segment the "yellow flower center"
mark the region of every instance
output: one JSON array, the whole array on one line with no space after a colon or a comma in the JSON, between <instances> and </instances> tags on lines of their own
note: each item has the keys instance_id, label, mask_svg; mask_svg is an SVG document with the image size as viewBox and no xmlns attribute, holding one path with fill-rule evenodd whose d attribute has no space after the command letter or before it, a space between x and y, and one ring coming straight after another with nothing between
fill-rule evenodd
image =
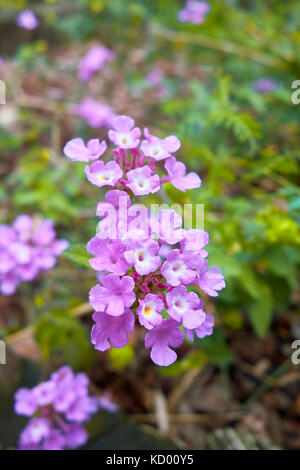
<instances>
[{"instance_id":1,"label":"yellow flower center","mask_svg":"<svg viewBox=\"0 0 300 470\"><path fill-rule=\"evenodd\" d=\"M180 265L182 264L178 264L173 266L173 271L175 271L180 270L182 266Z\"/></svg>"},{"instance_id":2,"label":"yellow flower center","mask_svg":"<svg viewBox=\"0 0 300 470\"><path fill-rule=\"evenodd\" d=\"M146 305L144 309L144 314L148 315L149 314L151 310L151 306L150 305Z\"/></svg>"}]
</instances>

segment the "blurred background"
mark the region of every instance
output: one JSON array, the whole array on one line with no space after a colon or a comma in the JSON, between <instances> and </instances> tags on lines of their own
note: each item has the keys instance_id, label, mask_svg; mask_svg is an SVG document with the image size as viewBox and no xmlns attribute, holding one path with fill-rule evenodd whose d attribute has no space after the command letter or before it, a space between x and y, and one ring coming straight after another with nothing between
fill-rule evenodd
<instances>
[{"instance_id":1,"label":"blurred background","mask_svg":"<svg viewBox=\"0 0 300 470\"><path fill-rule=\"evenodd\" d=\"M186 4L178 0L48 0L42 1L0 0L0 79L6 83L6 104L0 104L0 223L10 223L21 213L53 218L59 236L70 240L71 247L50 273L30 283L22 284L15 295L0 297L0 339L4 339L7 347L7 365L0 365L0 443L3 448L14 447L24 420L13 415L13 394L21 384L34 385L64 363L89 374L95 390L108 391L121 411L116 415L100 414L93 425L89 447L100 449L173 448L194 449L239 447L261 448L265 447L300 448L300 366L291 361L293 340L300 339L299 278L300 252L299 123L300 109L291 84L300 78L299 1L209 0L210 10L199 25L178 21L178 13ZM126 348L99 353L90 345L91 311L87 302L88 292L95 282L94 273L88 267L85 243L94 235L96 223L95 206L105 193L87 183L83 170L84 164L73 164L63 156L62 149L66 141L76 136L106 138L110 113L131 115L139 127L149 127L153 134L163 136L174 134L183 142L177 156L202 177L202 188L182 194L171 186L166 188L168 202L205 204L205 229L210 233L209 260L223 271L227 286L207 309L217 319L214 335L179 348L179 361L165 369L154 366L143 347L142 336L137 328ZM88 83L80 81L77 70L79 61L92 46L105 46L114 52L114 57ZM28 7L39 20L39 26L31 30L16 25L16 17Z\"/></svg>"}]
</instances>

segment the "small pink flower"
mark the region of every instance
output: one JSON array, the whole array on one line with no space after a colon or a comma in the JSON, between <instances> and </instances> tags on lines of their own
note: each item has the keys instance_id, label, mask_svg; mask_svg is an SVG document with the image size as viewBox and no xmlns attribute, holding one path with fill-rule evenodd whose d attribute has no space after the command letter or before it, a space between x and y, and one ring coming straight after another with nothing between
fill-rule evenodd
<instances>
[{"instance_id":1,"label":"small pink flower","mask_svg":"<svg viewBox=\"0 0 300 470\"><path fill-rule=\"evenodd\" d=\"M33 392L36 399L38 405L40 406L44 406L49 404L53 401L55 394L55 385L52 381L48 380L50 381L44 382L35 387L34 391Z\"/></svg>"},{"instance_id":2,"label":"small pink flower","mask_svg":"<svg viewBox=\"0 0 300 470\"><path fill-rule=\"evenodd\" d=\"M190 329L198 327L205 321L206 314L202 309L204 302L200 299L196 293L187 291L185 286L180 285L168 292L166 298L168 306L168 312L170 316L180 323L182 322L184 327Z\"/></svg>"},{"instance_id":3,"label":"small pink flower","mask_svg":"<svg viewBox=\"0 0 300 470\"><path fill-rule=\"evenodd\" d=\"M178 16L179 21L184 22L190 22L196 25L203 23L206 15L210 9L210 5L205 1L187 0L185 8L179 11Z\"/></svg>"},{"instance_id":4,"label":"small pink flower","mask_svg":"<svg viewBox=\"0 0 300 470\"><path fill-rule=\"evenodd\" d=\"M138 127L134 127L135 123L133 119L129 117L124 115L120 115L115 117L112 123L113 129L109 129L108 135L109 139L117 146L120 148L129 149L135 148L139 145L141 133L141 131Z\"/></svg>"},{"instance_id":5,"label":"small pink flower","mask_svg":"<svg viewBox=\"0 0 300 470\"><path fill-rule=\"evenodd\" d=\"M115 186L116 184L123 175L123 172L119 165L114 161L111 161L106 164L102 161L96 161L90 165L85 167L85 173L89 181L95 185L101 187L107 185L111 186Z\"/></svg>"},{"instance_id":6,"label":"small pink flower","mask_svg":"<svg viewBox=\"0 0 300 470\"><path fill-rule=\"evenodd\" d=\"M161 323L162 319L163 319L161 313L164 308L164 304L160 298L156 295L150 293L145 296L145 298L139 301L139 305L136 311L139 316L139 321L141 325L150 330L155 326Z\"/></svg>"},{"instance_id":7,"label":"small pink flower","mask_svg":"<svg viewBox=\"0 0 300 470\"><path fill-rule=\"evenodd\" d=\"M86 121L90 126L94 128L105 127L109 128L112 124L115 114L111 106L101 104L90 98L85 98L82 102L77 105L73 110L74 114L80 117Z\"/></svg>"},{"instance_id":8,"label":"small pink flower","mask_svg":"<svg viewBox=\"0 0 300 470\"><path fill-rule=\"evenodd\" d=\"M159 325L152 329L146 334L145 339L145 349L152 347L150 355L153 362L160 366L168 366L176 361L177 355L170 347L179 347L183 343L184 339L184 333L178 328L179 324L175 320L171 319L164 319Z\"/></svg>"},{"instance_id":9,"label":"small pink flower","mask_svg":"<svg viewBox=\"0 0 300 470\"><path fill-rule=\"evenodd\" d=\"M108 190L105 195L105 200L107 203L112 204L115 208L119 208L121 204L124 207L129 207L131 203L130 196L124 191L114 189L116 190Z\"/></svg>"},{"instance_id":10,"label":"small pink flower","mask_svg":"<svg viewBox=\"0 0 300 470\"><path fill-rule=\"evenodd\" d=\"M146 275L151 273L157 270L161 264L161 260L158 254L159 249L159 245L156 241L152 240L142 241L135 240L127 244L128 246L124 254L125 258L130 265L134 266L138 274L142 275Z\"/></svg>"},{"instance_id":11,"label":"small pink flower","mask_svg":"<svg viewBox=\"0 0 300 470\"><path fill-rule=\"evenodd\" d=\"M66 444L66 440L61 431L56 429L52 429L48 435L45 438L44 442L43 442L41 450L62 450Z\"/></svg>"},{"instance_id":12,"label":"small pink flower","mask_svg":"<svg viewBox=\"0 0 300 470\"><path fill-rule=\"evenodd\" d=\"M28 424L22 432L20 436L20 440L23 446L30 443L38 444L50 434L51 428L51 424L47 419L39 417L34 417L36 418L31 419Z\"/></svg>"},{"instance_id":13,"label":"small pink flower","mask_svg":"<svg viewBox=\"0 0 300 470\"><path fill-rule=\"evenodd\" d=\"M181 162L177 161L175 157L171 157L166 161L165 166L169 176L169 179L172 185L181 191L185 192L185 190L199 188L201 185L201 179L197 174L193 172L186 174L186 166Z\"/></svg>"},{"instance_id":14,"label":"small pink flower","mask_svg":"<svg viewBox=\"0 0 300 470\"><path fill-rule=\"evenodd\" d=\"M107 144L104 140L100 142L99 139L90 139L85 146L83 139L79 138L75 138L67 142L63 150L64 154L73 161L86 162L92 161L97 159L104 154L107 148Z\"/></svg>"},{"instance_id":15,"label":"small pink flower","mask_svg":"<svg viewBox=\"0 0 300 470\"><path fill-rule=\"evenodd\" d=\"M123 314L118 316L113 317L103 312L95 312L92 319L96 322L92 328L91 336L91 340L97 350L104 351L110 348L110 347L121 348L128 344L128 334L132 332L134 328L135 318L133 313L129 309L125 309Z\"/></svg>"},{"instance_id":16,"label":"small pink flower","mask_svg":"<svg viewBox=\"0 0 300 470\"><path fill-rule=\"evenodd\" d=\"M151 176L153 173L148 165L128 171L127 174L128 183L127 185L132 191L136 195L145 195L150 193L154 193L160 190L160 179L158 175Z\"/></svg>"},{"instance_id":17,"label":"small pink flower","mask_svg":"<svg viewBox=\"0 0 300 470\"><path fill-rule=\"evenodd\" d=\"M37 400L35 395L32 390L25 388L21 388L16 392L15 397L15 412L18 414L26 416L30 416L34 414L38 407Z\"/></svg>"},{"instance_id":18,"label":"small pink flower","mask_svg":"<svg viewBox=\"0 0 300 470\"><path fill-rule=\"evenodd\" d=\"M170 209L161 209L157 215L150 218L150 224L153 235L154 234L160 238L168 244L172 245L177 243L184 239L185 235L185 231L182 227L182 216L174 210Z\"/></svg>"},{"instance_id":19,"label":"small pink flower","mask_svg":"<svg viewBox=\"0 0 300 470\"><path fill-rule=\"evenodd\" d=\"M206 313L204 322L198 327L190 330L186 328L186 333L189 339L193 341L194 337L194 333L195 333L197 337L201 339L212 334L214 325L214 319L213 315Z\"/></svg>"},{"instance_id":20,"label":"small pink flower","mask_svg":"<svg viewBox=\"0 0 300 470\"><path fill-rule=\"evenodd\" d=\"M98 47L94 47L89 50L79 62L78 69L78 74L80 79L85 82L89 81L92 77L95 72L102 69L106 62L113 60L114 56L113 52L105 47L100 46Z\"/></svg>"},{"instance_id":21,"label":"small pink flower","mask_svg":"<svg viewBox=\"0 0 300 470\"><path fill-rule=\"evenodd\" d=\"M21 242L26 242L30 241L32 234L33 220L31 216L24 214L20 214L22 215L17 216L12 225L12 229L9 229L16 233L19 240L23 241ZM0 231L1 238L2 239L4 238L3 237L1 233ZM0 230L1 230L2 225L1 227L0 225Z\"/></svg>"},{"instance_id":22,"label":"small pink flower","mask_svg":"<svg viewBox=\"0 0 300 470\"><path fill-rule=\"evenodd\" d=\"M39 24L39 22L37 18L34 13L31 10L27 9L21 12L18 16L16 20L16 23L18 26L28 30L32 30L37 28Z\"/></svg>"},{"instance_id":23,"label":"small pink flower","mask_svg":"<svg viewBox=\"0 0 300 470\"><path fill-rule=\"evenodd\" d=\"M197 267L198 259L197 255L191 252L187 252L181 253L179 249L174 249L167 255L165 263L161 266L161 272L162 274L170 285L175 287L181 284L188 285L192 284L196 278L196 273L195 268Z\"/></svg>"},{"instance_id":24,"label":"small pink flower","mask_svg":"<svg viewBox=\"0 0 300 470\"><path fill-rule=\"evenodd\" d=\"M146 76L146 81L151 85L158 85L162 80L164 76L164 74L162 70L158 69L152 69Z\"/></svg>"},{"instance_id":25,"label":"small pink flower","mask_svg":"<svg viewBox=\"0 0 300 470\"><path fill-rule=\"evenodd\" d=\"M202 267L198 268L197 273L197 281L201 289L208 295L214 297L219 295L217 291L222 290L225 286L225 282L224 277L221 272L219 268L213 266L208 269L208 260L203 260Z\"/></svg>"},{"instance_id":26,"label":"small pink flower","mask_svg":"<svg viewBox=\"0 0 300 470\"><path fill-rule=\"evenodd\" d=\"M88 438L88 434L86 430L83 428L81 424L77 423L73 423L67 426L67 432L65 436L65 440L64 444L65 444L67 448L74 449L79 447L83 445L87 442Z\"/></svg>"},{"instance_id":27,"label":"small pink flower","mask_svg":"<svg viewBox=\"0 0 300 470\"><path fill-rule=\"evenodd\" d=\"M89 260L89 262L92 268L98 271L109 271L118 275L124 275L130 267L124 256L125 247L123 245L120 240L112 240L111 243L109 239L101 239L96 236L89 241L87 245L87 252L93 254L95 257Z\"/></svg>"},{"instance_id":28,"label":"small pink flower","mask_svg":"<svg viewBox=\"0 0 300 470\"><path fill-rule=\"evenodd\" d=\"M102 285L98 284L91 289L89 295L89 299L92 306L95 310L101 312L106 311L107 314L111 316L118 316L122 315L126 307L130 307L135 302L136 297L133 291L134 287L134 282L132 278L127 275L120 279L118 275L114 274L108 274L103 276L101 280Z\"/></svg>"},{"instance_id":29,"label":"small pink flower","mask_svg":"<svg viewBox=\"0 0 300 470\"><path fill-rule=\"evenodd\" d=\"M192 251L196 252L205 258L208 254L208 251L201 249L208 244L209 240L209 235L206 231L198 229L190 229L185 232L185 238L180 242L181 251Z\"/></svg>"},{"instance_id":30,"label":"small pink flower","mask_svg":"<svg viewBox=\"0 0 300 470\"><path fill-rule=\"evenodd\" d=\"M162 139L150 134L149 130L146 127L144 130L144 134L147 140L143 140L141 144L141 149L146 156L152 158L157 161L162 160L168 158L172 156L171 154L176 151L180 148L181 144L179 140L176 136L169 136Z\"/></svg>"},{"instance_id":31,"label":"small pink flower","mask_svg":"<svg viewBox=\"0 0 300 470\"><path fill-rule=\"evenodd\" d=\"M266 77L262 77L252 83L252 86L254 90L260 93L269 93L275 90L278 85L278 83L274 80L270 78Z\"/></svg>"}]
</instances>

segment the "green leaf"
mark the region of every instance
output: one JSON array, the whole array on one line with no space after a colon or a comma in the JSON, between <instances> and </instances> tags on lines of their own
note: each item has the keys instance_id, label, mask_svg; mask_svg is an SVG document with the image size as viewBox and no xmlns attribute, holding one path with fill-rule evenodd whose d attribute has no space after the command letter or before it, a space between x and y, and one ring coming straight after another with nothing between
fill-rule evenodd
<instances>
[{"instance_id":1,"label":"green leaf","mask_svg":"<svg viewBox=\"0 0 300 470\"><path fill-rule=\"evenodd\" d=\"M36 324L35 331L35 338L41 350L42 355L44 359L48 359L52 352L58 351L64 358L65 362L69 364L75 369L87 368L92 365L93 357L93 349L91 345L85 329L79 319L71 316L68 311L61 309L56 309L40 316Z\"/></svg>"},{"instance_id":2,"label":"green leaf","mask_svg":"<svg viewBox=\"0 0 300 470\"><path fill-rule=\"evenodd\" d=\"M261 338L265 337L269 329L271 323L272 317L273 302L272 297L269 286L262 284L261 287L261 293L260 297L252 301L248 307L248 311L252 325L257 336Z\"/></svg>"},{"instance_id":3,"label":"green leaf","mask_svg":"<svg viewBox=\"0 0 300 470\"><path fill-rule=\"evenodd\" d=\"M224 248L218 249L210 249L209 254L209 259L210 265L215 265L219 267L223 273L226 279L231 278L240 278L241 274L241 266L236 259L234 255L230 255L225 252Z\"/></svg>"},{"instance_id":4,"label":"green leaf","mask_svg":"<svg viewBox=\"0 0 300 470\"><path fill-rule=\"evenodd\" d=\"M261 295L261 286L260 281L253 269L248 265L243 265L241 266L242 270L242 274L240 278L242 284L247 293L252 297L257 298Z\"/></svg>"},{"instance_id":5,"label":"green leaf","mask_svg":"<svg viewBox=\"0 0 300 470\"><path fill-rule=\"evenodd\" d=\"M183 359L179 360L167 367L162 367L158 370L165 376L169 377L173 377L192 369L199 369L203 367L207 360L207 355L203 350L200 350L189 353L191 354L186 355Z\"/></svg>"},{"instance_id":6,"label":"green leaf","mask_svg":"<svg viewBox=\"0 0 300 470\"><path fill-rule=\"evenodd\" d=\"M213 334L203 339L197 339L195 340L198 344L204 351L210 361L221 368L224 368L230 365L233 361L233 355L228 346L222 330L220 327L215 327Z\"/></svg>"},{"instance_id":7,"label":"green leaf","mask_svg":"<svg viewBox=\"0 0 300 470\"><path fill-rule=\"evenodd\" d=\"M135 356L134 347L133 349L132 345L129 344L122 348L110 348L109 352L109 356L112 366L119 369L124 368L134 360Z\"/></svg>"},{"instance_id":8,"label":"green leaf","mask_svg":"<svg viewBox=\"0 0 300 470\"><path fill-rule=\"evenodd\" d=\"M76 263L86 267L90 267L89 261L88 261L91 257L91 255L87 253L85 245L78 244L70 246L67 250L66 249L63 253L64 257L65 256Z\"/></svg>"},{"instance_id":9,"label":"green leaf","mask_svg":"<svg viewBox=\"0 0 300 470\"><path fill-rule=\"evenodd\" d=\"M281 246L271 249L265 254L264 260L269 270L280 278L284 278L292 289L297 288L297 277L296 264L294 254L294 250L290 247Z\"/></svg>"}]
</instances>

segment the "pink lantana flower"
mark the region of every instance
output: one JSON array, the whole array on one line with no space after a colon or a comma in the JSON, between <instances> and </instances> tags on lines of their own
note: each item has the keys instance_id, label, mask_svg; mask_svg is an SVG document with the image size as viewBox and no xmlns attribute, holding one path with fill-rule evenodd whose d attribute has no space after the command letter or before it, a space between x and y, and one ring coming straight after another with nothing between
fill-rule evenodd
<instances>
[{"instance_id":1,"label":"pink lantana flower","mask_svg":"<svg viewBox=\"0 0 300 470\"><path fill-rule=\"evenodd\" d=\"M108 190L105 195L105 201L108 203L112 204L115 208L119 208L121 204L125 207L130 208L128 207L132 204L131 203L130 197L125 191L113 189L115 190Z\"/></svg>"},{"instance_id":2,"label":"pink lantana flower","mask_svg":"<svg viewBox=\"0 0 300 470\"><path fill-rule=\"evenodd\" d=\"M122 315L126 307L130 307L135 302L136 297L133 291L134 287L134 280L128 276L124 276L121 280L117 274L108 274L103 276L101 280L102 285L97 284L90 290L89 299L92 306L95 310L101 312L106 311L107 314L113 316L118 316Z\"/></svg>"},{"instance_id":3,"label":"pink lantana flower","mask_svg":"<svg viewBox=\"0 0 300 470\"><path fill-rule=\"evenodd\" d=\"M203 259L202 267L197 269L197 277L196 281L198 282L200 288L208 295L214 297L219 295L217 291L222 290L225 286L225 282L224 277L219 268L213 266L208 269L208 261Z\"/></svg>"},{"instance_id":4,"label":"pink lantana flower","mask_svg":"<svg viewBox=\"0 0 300 470\"><path fill-rule=\"evenodd\" d=\"M150 330L155 326L160 324L162 320L162 315L160 314L164 308L164 304L160 298L156 295L149 293L144 298L139 300L139 305L136 311L139 316L139 321L141 325Z\"/></svg>"},{"instance_id":5,"label":"pink lantana flower","mask_svg":"<svg viewBox=\"0 0 300 470\"><path fill-rule=\"evenodd\" d=\"M126 260L130 265L134 267L138 274L142 275L146 275L156 271L160 267L161 261L160 257L158 255L159 249L159 245L156 241L152 240L142 241L134 240L126 243L128 247L125 252L124 256Z\"/></svg>"},{"instance_id":6,"label":"pink lantana flower","mask_svg":"<svg viewBox=\"0 0 300 470\"><path fill-rule=\"evenodd\" d=\"M118 275L124 275L128 270L130 265L126 260L124 256L125 247L120 240L116 240L102 239L96 236L89 241L87 245L87 252L95 256L89 260L91 267L97 271L108 271Z\"/></svg>"},{"instance_id":7,"label":"pink lantana flower","mask_svg":"<svg viewBox=\"0 0 300 470\"><path fill-rule=\"evenodd\" d=\"M37 402L38 406L44 406L49 404L53 401L55 394L55 385L51 380L44 382L35 387L35 388L33 392Z\"/></svg>"},{"instance_id":8,"label":"pink lantana flower","mask_svg":"<svg viewBox=\"0 0 300 470\"><path fill-rule=\"evenodd\" d=\"M185 8L179 11L178 16L179 21L184 22L188 22L192 23L196 25L203 23L206 15L210 11L210 6L208 2L204 1L191 0L187 0Z\"/></svg>"},{"instance_id":9,"label":"pink lantana flower","mask_svg":"<svg viewBox=\"0 0 300 470\"><path fill-rule=\"evenodd\" d=\"M29 30L33 30L37 28L39 24L39 21L35 15L31 10L27 9L21 12L18 16L16 20L16 24L20 27Z\"/></svg>"},{"instance_id":10,"label":"pink lantana flower","mask_svg":"<svg viewBox=\"0 0 300 470\"><path fill-rule=\"evenodd\" d=\"M114 56L113 52L105 47L101 46L97 46L99 47L94 47L89 50L79 62L78 69L78 75L80 79L84 82L86 82L90 80L95 72L103 68L106 62L113 60Z\"/></svg>"},{"instance_id":11,"label":"pink lantana flower","mask_svg":"<svg viewBox=\"0 0 300 470\"><path fill-rule=\"evenodd\" d=\"M204 259L208 255L208 251L201 249L208 244L209 240L209 234L205 231L201 229L190 229L186 231L184 239L180 243L181 251L193 251L199 253Z\"/></svg>"},{"instance_id":12,"label":"pink lantana flower","mask_svg":"<svg viewBox=\"0 0 300 470\"><path fill-rule=\"evenodd\" d=\"M185 229L182 228L182 216L174 210L170 209L161 209L157 215L150 218L150 224L153 235L154 234L160 238L168 244L172 245L177 243L184 239L185 235Z\"/></svg>"},{"instance_id":13,"label":"pink lantana flower","mask_svg":"<svg viewBox=\"0 0 300 470\"><path fill-rule=\"evenodd\" d=\"M53 222L49 219L34 218L23 214L16 218L11 227L0 225L0 293L7 295L13 294L18 285L23 281L31 281L38 275L40 271L50 269L56 264L57 256L69 246L66 240L57 240Z\"/></svg>"},{"instance_id":14,"label":"pink lantana flower","mask_svg":"<svg viewBox=\"0 0 300 470\"><path fill-rule=\"evenodd\" d=\"M184 339L184 333L178 329L179 324L175 320L171 319L164 319L159 325L152 329L146 334L145 339L145 345L146 349L152 347L150 355L153 362L160 366L167 366L175 362L177 355L170 347L179 347L183 343Z\"/></svg>"},{"instance_id":15,"label":"pink lantana flower","mask_svg":"<svg viewBox=\"0 0 300 470\"><path fill-rule=\"evenodd\" d=\"M174 135L166 137L162 139L150 134L149 130L146 127L144 130L144 134L147 140L143 140L141 144L141 149L144 154L148 157L152 158L157 161L167 158L171 157L173 152L177 151L180 148L181 144L178 138Z\"/></svg>"},{"instance_id":16,"label":"pink lantana flower","mask_svg":"<svg viewBox=\"0 0 300 470\"><path fill-rule=\"evenodd\" d=\"M104 127L108 128L111 127L113 119L115 118L115 113L111 106L99 103L91 98L86 98L73 108L73 113L78 116L85 120L91 127L95 128Z\"/></svg>"},{"instance_id":17,"label":"pink lantana flower","mask_svg":"<svg viewBox=\"0 0 300 470\"><path fill-rule=\"evenodd\" d=\"M124 115L114 117L112 124L113 129L109 129L108 135L109 139L117 146L120 148L129 149L135 148L139 145L141 133L141 131L138 127L134 127L135 123L133 119L129 117Z\"/></svg>"},{"instance_id":18,"label":"pink lantana flower","mask_svg":"<svg viewBox=\"0 0 300 470\"><path fill-rule=\"evenodd\" d=\"M130 307L138 315L139 323L149 330L145 338L145 345L152 348L151 357L157 364L167 366L177 358L172 348L182 344L184 328L191 339L196 335L200 337L210 334L213 325L211 319L204 311L204 302L195 292L188 292L186 286L199 285L207 295L217 296L217 291L225 286L224 279L220 271L215 266L208 269L207 252L204 248L210 239L206 231L195 229L185 230L181 213L171 209L155 211L135 202L138 196L157 192L162 184L169 182L182 191L199 187L202 183L197 173L187 173L185 165L171 154L181 148L179 139L172 135L162 139L153 135L145 128L145 139L140 143L141 130L136 127L133 119L127 116L116 116L109 132L109 139L118 147L112 149L113 162L105 165L103 161L97 161L86 167L86 172L90 181L98 186L109 184L118 188L107 192L97 206L97 215L100 219L97 226L97 235L87 244L87 250L95 256L89 263L97 272L98 284L90 290L90 304L96 311L92 339L97 349L104 350L112 346L120 347L128 343L128 334L132 329ZM166 159L164 175L160 176L163 169L159 161ZM10 264L9 256L4 262L5 267ZM25 257L26 251L17 250Z\"/></svg>"},{"instance_id":19,"label":"pink lantana flower","mask_svg":"<svg viewBox=\"0 0 300 470\"><path fill-rule=\"evenodd\" d=\"M67 448L73 449L77 448L81 446L87 442L88 438L88 434L86 430L82 428L83 427L79 424L77 423L73 423L68 426L67 431L65 438L65 444Z\"/></svg>"},{"instance_id":20,"label":"pink lantana flower","mask_svg":"<svg viewBox=\"0 0 300 470\"><path fill-rule=\"evenodd\" d=\"M28 424L22 432L20 438L23 445L27 444L32 443L38 444L50 434L51 430L51 424L48 419L41 417L34 417Z\"/></svg>"},{"instance_id":21,"label":"pink lantana flower","mask_svg":"<svg viewBox=\"0 0 300 470\"><path fill-rule=\"evenodd\" d=\"M265 93L269 93L275 90L278 85L278 83L274 80L270 78L266 77L262 77L252 83L252 86L255 91L265 94Z\"/></svg>"},{"instance_id":22,"label":"pink lantana flower","mask_svg":"<svg viewBox=\"0 0 300 470\"><path fill-rule=\"evenodd\" d=\"M152 175L152 171L148 165L142 167L131 170L127 172L127 178L128 182L127 186L131 189L134 195L145 195L150 193L154 193L160 190L160 179L158 175Z\"/></svg>"},{"instance_id":23,"label":"pink lantana flower","mask_svg":"<svg viewBox=\"0 0 300 470\"><path fill-rule=\"evenodd\" d=\"M175 287L181 284L187 285L191 284L195 281L196 277L196 268L198 261L198 256L191 252L187 252L181 253L179 249L174 249L167 255L165 263L161 266L161 272L162 274L170 285Z\"/></svg>"},{"instance_id":24,"label":"pink lantana flower","mask_svg":"<svg viewBox=\"0 0 300 470\"><path fill-rule=\"evenodd\" d=\"M201 339L212 334L213 332L214 323L214 319L213 315L206 313L204 322L198 327L194 329L188 330L190 329L186 329L186 333L189 339L193 341L194 337L194 333L195 333L197 337Z\"/></svg>"},{"instance_id":25,"label":"pink lantana flower","mask_svg":"<svg viewBox=\"0 0 300 470\"><path fill-rule=\"evenodd\" d=\"M85 166L85 173L88 180L96 186L101 187L107 185L111 186L115 186L116 184L123 175L123 172L121 168L115 161L111 161L106 164L102 161L95 161L93 164Z\"/></svg>"},{"instance_id":26,"label":"pink lantana flower","mask_svg":"<svg viewBox=\"0 0 300 470\"><path fill-rule=\"evenodd\" d=\"M95 323L92 328L91 337L92 344L94 345L97 350L104 351L110 348L110 347L121 348L128 344L128 336L134 329L135 318L133 313L129 309L125 309L124 313L121 315L113 317L103 312L95 312L93 315L93 319Z\"/></svg>"},{"instance_id":27,"label":"pink lantana flower","mask_svg":"<svg viewBox=\"0 0 300 470\"><path fill-rule=\"evenodd\" d=\"M181 162L177 161L175 157L171 157L166 161L165 165L165 169L167 170L171 184L179 190L184 192L188 189L193 189L201 187L201 179L197 174L193 172L186 174L186 166Z\"/></svg>"},{"instance_id":28,"label":"pink lantana flower","mask_svg":"<svg viewBox=\"0 0 300 470\"><path fill-rule=\"evenodd\" d=\"M161 82L164 77L164 72L161 70L157 68L156 69L152 69L146 76L145 78L148 84L151 85L157 85Z\"/></svg>"},{"instance_id":29,"label":"pink lantana flower","mask_svg":"<svg viewBox=\"0 0 300 470\"><path fill-rule=\"evenodd\" d=\"M75 138L67 142L63 150L64 154L73 161L85 162L89 162L98 159L105 152L107 148L107 144L104 140L100 142L99 139L90 139L85 146L83 139L79 138Z\"/></svg>"},{"instance_id":30,"label":"pink lantana flower","mask_svg":"<svg viewBox=\"0 0 300 470\"><path fill-rule=\"evenodd\" d=\"M167 294L166 299L168 307L168 312L172 318L183 325L186 328L192 329L200 326L205 320L206 315L202 308L205 303L200 299L196 293L192 292L187 292L186 287L181 285L173 289Z\"/></svg>"},{"instance_id":31,"label":"pink lantana flower","mask_svg":"<svg viewBox=\"0 0 300 470\"><path fill-rule=\"evenodd\" d=\"M19 389L15 395L15 413L32 417L19 436L18 449L23 450L61 450L65 448L76 448L87 441L88 435L83 426L83 423L89 420L92 414L96 412L101 406L99 397L93 397L89 395L89 378L83 373L74 374L69 366L64 366L50 376L49 380L41 383L32 389ZM30 405L29 400L29 393L34 403L34 406Z\"/></svg>"},{"instance_id":32,"label":"pink lantana flower","mask_svg":"<svg viewBox=\"0 0 300 470\"><path fill-rule=\"evenodd\" d=\"M23 388L21 388L16 392L15 397L15 412L18 414L26 416L30 416L34 414L38 407L37 400L35 395L31 389Z\"/></svg>"}]
</instances>

